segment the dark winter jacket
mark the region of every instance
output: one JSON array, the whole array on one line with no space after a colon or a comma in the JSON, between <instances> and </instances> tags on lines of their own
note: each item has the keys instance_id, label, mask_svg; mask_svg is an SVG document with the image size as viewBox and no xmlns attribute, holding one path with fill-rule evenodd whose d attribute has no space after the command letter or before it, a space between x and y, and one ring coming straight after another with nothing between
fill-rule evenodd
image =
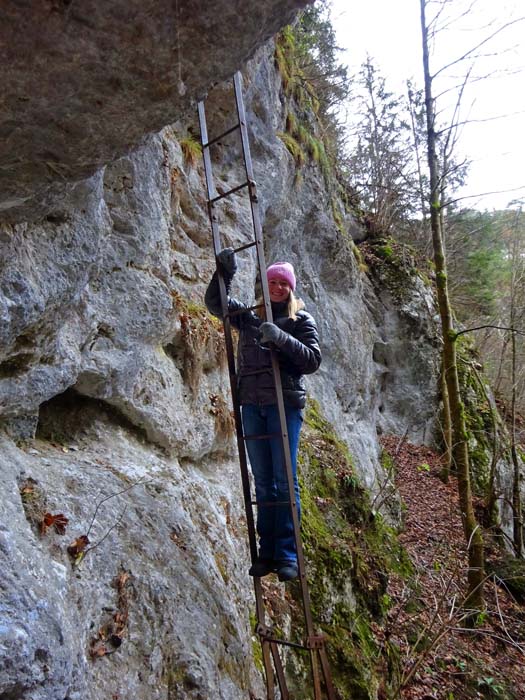
<instances>
[{"instance_id":1,"label":"dark winter jacket","mask_svg":"<svg viewBox=\"0 0 525 700\"><path fill-rule=\"evenodd\" d=\"M299 408L304 408L306 399L306 389L303 375L315 372L319 367L321 360L318 334L315 322L312 316L304 310L298 311L294 320L286 315L286 304L272 304L274 323L288 335L279 348L274 348L279 362L284 401L288 405ZM240 331L237 366L239 399L241 404L267 405L277 403L272 371L270 350L259 344L259 327L264 321L252 311L248 311L230 317L232 325ZM214 315L220 318L222 314L217 273L215 273L206 292L205 301L208 310ZM228 296L229 311L235 311L247 308L245 304ZM268 367L268 372L256 374L248 374L254 370ZM226 279L228 288L230 280Z\"/></svg>"}]
</instances>

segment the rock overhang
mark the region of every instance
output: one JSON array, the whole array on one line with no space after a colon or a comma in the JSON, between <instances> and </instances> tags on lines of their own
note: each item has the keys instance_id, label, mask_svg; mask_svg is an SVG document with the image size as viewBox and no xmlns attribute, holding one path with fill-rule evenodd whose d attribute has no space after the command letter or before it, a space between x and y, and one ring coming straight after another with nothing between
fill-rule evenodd
<instances>
[{"instance_id":1,"label":"rock overhang","mask_svg":"<svg viewBox=\"0 0 525 700\"><path fill-rule=\"evenodd\" d=\"M15 221L29 217L40 211L71 184L90 176L104 165L132 150L146 133L154 132L182 117L212 85L229 77L267 40L312 0L248 0L232 2L225 0L70 0L8 0L0 10L0 58L3 68L3 99L0 105L0 218Z\"/></svg>"}]
</instances>

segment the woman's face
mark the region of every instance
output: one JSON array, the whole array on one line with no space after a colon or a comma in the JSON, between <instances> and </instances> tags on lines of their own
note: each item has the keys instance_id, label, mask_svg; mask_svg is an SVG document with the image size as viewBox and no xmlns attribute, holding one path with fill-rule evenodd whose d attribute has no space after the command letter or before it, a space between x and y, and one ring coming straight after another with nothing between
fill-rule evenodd
<instances>
[{"instance_id":1,"label":"woman's face","mask_svg":"<svg viewBox=\"0 0 525 700\"><path fill-rule=\"evenodd\" d=\"M279 278L274 278L268 281L270 297L271 302L277 303L286 301L288 299L291 289L290 285L286 280Z\"/></svg>"}]
</instances>

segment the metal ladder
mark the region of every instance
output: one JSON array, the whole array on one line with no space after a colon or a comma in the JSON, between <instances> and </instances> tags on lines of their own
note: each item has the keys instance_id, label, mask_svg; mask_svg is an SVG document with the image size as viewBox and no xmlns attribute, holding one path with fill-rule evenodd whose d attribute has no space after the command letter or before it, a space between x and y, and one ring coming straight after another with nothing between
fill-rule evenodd
<instances>
[{"instance_id":1,"label":"metal ladder","mask_svg":"<svg viewBox=\"0 0 525 700\"><path fill-rule=\"evenodd\" d=\"M217 202L243 189L247 190L250 202L254 237L252 241L235 249L236 253L255 246L264 303L242 310L243 314L264 306L265 319L269 322L273 321L266 270L256 184L254 179L243 99L241 74L237 72L233 79L233 84L238 123L213 139L209 139L207 130L204 101L197 103L207 192L207 202L215 256L222 249L216 207ZM276 700L274 669L280 693L280 700L289 700L291 696L286 681L279 649L282 646L306 651L309 655L314 695L314 700L336 699L323 636L315 633L312 617L297 507L295 498L292 467L279 366L275 352L271 350L273 376L275 384L283 450L288 483L289 501L276 507L291 507L298 564L299 579L305 627L305 638L302 644L284 640L276 636L271 626L267 625L261 578L254 577L257 625L255 631L260 639L266 678L267 700ZM237 376L230 317L236 312L228 313L227 288L219 265L218 274L225 335L225 340L236 430L251 557L253 563L257 556L257 542L253 508L259 504L252 499L245 445L247 439L267 439L275 436L244 436L237 390ZM219 195L214 186L210 148L226 136L239 130L246 176L246 181Z\"/></svg>"}]
</instances>

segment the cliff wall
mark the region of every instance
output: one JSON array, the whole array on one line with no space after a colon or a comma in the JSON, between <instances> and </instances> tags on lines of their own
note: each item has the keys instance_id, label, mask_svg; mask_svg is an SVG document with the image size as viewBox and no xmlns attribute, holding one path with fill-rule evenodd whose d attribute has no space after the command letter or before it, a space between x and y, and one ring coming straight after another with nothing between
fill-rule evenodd
<instances>
[{"instance_id":1,"label":"cliff wall","mask_svg":"<svg viewBox=\"0 0 525 700\"><path fill-rule=\"evenodd\" d=\"M263 698L262 682L254 655L250 616L252 596L240 486L229 417L228 383L222 360L221 330L202 308L203 293L214 268L202 170L181 147L197 126L191 114L144 138L134 150L112 161L104 149L98 156L105 164L87 177L61 187L59 195L2 224L0 410L4 423L0 461L3 488L0 550L3 562L0 697L29 700L124 698ZM298 168L278 133L284 131L288 107L270 45L261 48L244 72L245 95L268 260L289 259L297 270L299 294L318 321L324 359L320 371L309 380L309 391L349 448L358 481L376 495L385 477L379 461L378 433L406 433L417 441L432 442L437 414L437 364L434 310L430 289L399 260L397 282L384 278L380 264L372 269L357 259L350 235L361 236L358 221L345 209L315 161ZM224 245L239 245L251 239L248 203L239 196L221 205L220 224ZM243 180L239 149L231 136L218 146L213 158L218 188L228 189ZM226 84L213 89L206 106L211 134L233 121L233 98ZM246 300L254 298L254 258L244 253L232 293ZM69 520L62 535L60 524L41 525L43 514L64 514ZM90 540L84 551L67 547L83 535ZM344 214L342 222L334 220L334 200ZM276 586L276 599L284 599L284 588Z\"/></svg>"}]
</instances>

